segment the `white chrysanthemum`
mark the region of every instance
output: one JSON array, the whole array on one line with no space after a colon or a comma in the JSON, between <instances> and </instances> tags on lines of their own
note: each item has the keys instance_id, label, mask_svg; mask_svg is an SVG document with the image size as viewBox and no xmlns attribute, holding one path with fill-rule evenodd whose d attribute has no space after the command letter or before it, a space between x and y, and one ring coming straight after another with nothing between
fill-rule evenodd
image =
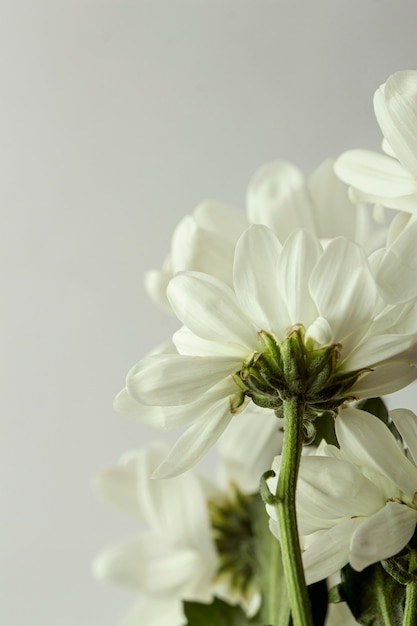
<instances>
[{"instance_id":1,"label":"white chrysanthemum","mask_svg":"<svg viewBox=\"0 0 417 626\"><path fill-rule=\"evenodd\" d=\"M234 248L240 235L251 223L267 225L284 241L295 229L306 228L322 239L330 239L341 235L359 242L369 253L384 243L385 229L377 229L369 211L364 207L353 206L347 195L347 186L336 177L333 170L333 159L327 159L306 179L297 167L287 161L276 161L265 164L256 171L247 189L247 217L237 208L214 201L207 201L200 204L193 213L183 218L175 230L172 238L170 254L161 270L151 270L146 275L146 286L149 294L157 304L169 307L166 291L170 279L179 272L192 270L211 274L232 286L233 280L233 262Z\"/></svg>"},{"instance_id":2,"label":"white chrysanthemum","mask_svg":"<svg viewBox=\"0 0 417 626\"><path fill-rule=\"evenodd\" d=\"M146 623L158 626L179 626L185 623L182 605L183 600L210 602L214 594L230 604L240 604L250 617L258 611L261 598L255 579L245 579L242 589L237 583L239 579L233 569L233 563L249 575L251 562L242 568L240 553L224 555L216 549L216 538L220 533L213 528L214 521L211 506L215 507L216 518L222 520L222 513L234 515L234 532L238 532L236 519L243 519L241 542L248 542L248 555L253 538L246 536L251 523L243 507L238 518L234 513L234 498L239 494L238 501L245 503L248 496L257 493L260 477L270 466L274 457L281 450L282 435L271 412L261 415L262 433L257 432L259 425L246 413L230 428L220 447L219 479L214 483L193 471L165 481L155 481L149 477L166 455L167 446L156 443L147 450L133 451L122 456L117 466L98 472L94 480L95 491L105 500L123 512L136 517L148 525L148 532L105 549L99 554L92 568L98 578L142 591L143 596L124 617L123 626ZM223 567L221 576L218 571L224 561L231 564L228 568Z\"/></svg>"},{"instance_id":3,"label":"white chrysanthemum","mask_svg":"<svg viewBox=\"0 0 417 626\"><path fill-rule=\"evenodd\" d=\"M166 454L166 446L156 444L146 450L124 454L117 466L96 474L94 485L96 492L112 505L126 513L137 517L147 524L149 531L104 549L96 558L93 564L93 572L97 578L142 591L144 595L125 617L123 626L139 623L135 619L140 616L140 622L161 626L180 626L186 623L182 608L182 600L210 602L212 598L212 582L218 567L219 559L212 536L206 500L205 488L195 473L190 472L168 481L153 481L150 476Z\"/></svg>"},{"instance_id":4,"label":"white chrysanthemum","mask_svg":"<svg viewBox=\"0 0 417 626\"><path fill-rule=\"evenodd\" d=\"M334 573L348 563L358 572L370 565L396 555L405 547L415 532L417 521L417 442L417 417L409 410L398 410L391 412L391 417L408 446L409 458L404 452L386 425L374 416L363 411L345 408L336 419L336 434L341 449L325 444L320 445L315 456L302 457L297 488L297 508L299 531L306 547L303 556L307 584L318 581ZM277 534L275 510L268 506L272 531ZM278 472L280 462L278 457L271 466ZM272 479L271 489L277 479Z\"/></svg>"},{"instance_id":5,"label":"white chrysanthemum","mask_svg":"<svg viewBox=\"0 0 417 626\"><path fill-rule=\"evenodd\" d=\"M188 426L156 475L160 477L172 476L188 469L211 447L228 425L237 407L236 394L241 391L233 375L241 370L244 362L262 349L259 332L266 331L280 344L295 325L303 325L307 343L316 349L340 343L340 356L337 371L342 373L361 372L361 376L352 383L348 396L367 397L393 392L415 379L417 371L406 352L415 342L417 329L416 305L417 283L410 279L410 269L417 264L416 225L403 231L391 248L372 256L372 269L360 245L343 238L334 239L324 249L317 238L307 231L297 231L291 234L283 246L271 230L263 226L252 226L239 238L234 259L234 290L214 276L193 272L186 272L173 277L167 292L172 308L185 326L173 338L179 354L165 354L147 357L136 365L127 378L127 395L140 404L161 407L165 427Z\"/></svg>"},{"instance_id":6,"label":"white chrysanthemum","mask_svg":"<svg viewBox=\"0 0 417 626\"><path fill-rule=\"evenodd\" d=\"M417 211L417 71L401 71L391 75L386 82L374 94L374 108L377 120L385 138L383 146L387 154L376 153L368 150L350 150L340 156L335 165L335 170L340 179L352 186L351 195L353 201L379 204L416 215Z\"/></svg>"}]
</instances>

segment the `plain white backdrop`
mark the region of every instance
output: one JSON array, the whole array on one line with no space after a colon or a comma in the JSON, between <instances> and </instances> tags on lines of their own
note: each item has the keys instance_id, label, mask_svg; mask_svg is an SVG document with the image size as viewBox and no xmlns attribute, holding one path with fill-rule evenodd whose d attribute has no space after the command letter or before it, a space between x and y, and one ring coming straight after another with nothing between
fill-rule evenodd
<instances>
[{"instance_id":1,"label":"plain white backdrop","mask_svg":"<svg viewBox=\"0 0 417 626\"><path fill-rule=\"evenodd\" d=\"M134 531L135 524L97 502L90 489L90 475L99 468L114 463L123 451L147 443L160 434L114 414L111 401L122 386L128 368L177 327L175 321L152 306L143 289L143 271L160 265L167 251L172 230L180 218L204 198L217 198L243 207L247 182L257 166L276 157L293 161L308 172L323 159L354 147L379 149L381 136L373 115L372 98L375 88L397 69L417 69L417 6L414 0L285 0L0 0L0 182L2 300L0 490L1 561L0 570L0 626L114 626L121 611L132 601L132 594L96 583L90 576L90 562L97 549ZM411 387L389 403L417 409L417 388ZM176 433L164 435L172 442Z\"/></svg>"}]
</instances>

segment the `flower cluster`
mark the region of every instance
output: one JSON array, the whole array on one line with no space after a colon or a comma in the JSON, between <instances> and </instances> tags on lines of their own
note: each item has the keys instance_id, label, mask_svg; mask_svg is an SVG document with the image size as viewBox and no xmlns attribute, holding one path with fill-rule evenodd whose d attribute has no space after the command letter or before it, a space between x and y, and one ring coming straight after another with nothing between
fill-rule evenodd
<instances>
[{"instance_id":1,"label":"flower cluster","mask_svg":"<svg viewBox=\"0 0 417 626\"><path fill-rule=\"evenodd\" d=\"M266 164L254 174L246 193L246 213L219 201L205 201L181 221L173 234L170 252L161 269L148 272L145 283L152 299L177 317L180 324L172 339L132 366L114 404L119 413L160 429L185 428L170 451L163 443L124 455L117 466L96 475L95 490L108 502L145 523L147 531L101 552L92 565L99 578L137 589L143 595L123 620L123 625L189 626L224 619L234 623L306 626L383 622L413 626L417 607L417 415L404 409L386 414L381 401L360 409L355 403L390 394L417 380L417 71L396 72L375 92L375 113L384 136L384 155L355 149L322 163L308 178L294 165L283 160ZM199 473L193 466L217 443L219 472L216 481ZM336 576L340 581L329 596L342 604L328 606L326 579ZM384 207L397 212L388 220Z\"/></svg>"}]
</instances>

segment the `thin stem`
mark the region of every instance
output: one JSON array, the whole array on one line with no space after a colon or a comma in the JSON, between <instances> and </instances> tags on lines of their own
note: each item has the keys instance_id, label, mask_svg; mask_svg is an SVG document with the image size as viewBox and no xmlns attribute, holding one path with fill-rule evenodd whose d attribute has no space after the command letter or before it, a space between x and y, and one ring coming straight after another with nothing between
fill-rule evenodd
<instances>
[{"instance_id":1,"label":"thin stem","mask_svg":"<svg viewBox=\"0 0 417 626\"><path fill-rule=\"evenodd\" d=\"M276 508L280 534L282 557L290 601L292 617L294 626L314 626L311 613L310 603L304 576L298 532L295 505L296 485L302 450L303 440L303 428L304 404L297 397L284 402L285 430L281 464L276 493L277 501Z\"/></svg>"},{"instance_id":2,"label":"thin stem","mask_svg":"<svg viewBox=\"0 0 417 626\"><path fill-rule=\"evenodd\" d=\"M403 621L403 626L415 626L416 621L417 609L417 578L407 584L406 589L406 598ZM413 550L410 557L410 562L409 571L415 574L417 567L417 555Z\"/></svg>"},{"instance_id":3,"label":"thin stem","mask_svg":"<svg viewBox=\"0 0 417 626\"><path fill-rule=\"evenodd\" d=\"M379 615L383 621L386 626L391 626L392 624L390 613L387 602L387 598L384 592L384 580L383 571L382 567L377 566L375 576L376 584L375 589L378 606L380 613Z\"/></svg>"}]
</instances>

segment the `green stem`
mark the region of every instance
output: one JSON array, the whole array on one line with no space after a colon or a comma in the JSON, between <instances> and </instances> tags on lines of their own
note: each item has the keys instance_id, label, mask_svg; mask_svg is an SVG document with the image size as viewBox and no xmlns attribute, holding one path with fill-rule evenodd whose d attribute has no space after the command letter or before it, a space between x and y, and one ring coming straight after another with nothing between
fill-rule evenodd
<instances>
[{"instance_id":1,"label":"green stem","mask_svg":"<svg viewBox=\"0 0 417 626\"><path fill-rule=\"evenodd\" d=\"M389 608L387 602L387 598L385 592L383 569L378 565L375 571L375 582L376 580L375 592L380 616L386 626L391 626L392 624Z\"/></svg>"},{"instance_id":2,"label":"green stem","mask_svg":"<svg viewBox=\"0 0 417 626\"><path fill-rule=\"evenodd\" d=\"M298 532L296 515L295 500L297 479L303 444L303 431L304 403L297 398L293 398L284 402L285 430L281 464L276 493L277 501L276 508L280 534L282 557L290 602L293 626L314 626L311 613L310 603L304 576Z\"/></svg>"},{"instance_id":3,"label":"green stem","mask_svg":"<svg viewBox=\"0 0 417 626\"><path fill-rule=\"evenodd\" d=\"M406 587L406 597L404 613L403 620L403 626L415 626L416 621L417 609L417 578L408 583ZM417 566L417 555L413 550L411 553L410 560L409 571L416 574Z\"/></svg>"}]
</instances>

